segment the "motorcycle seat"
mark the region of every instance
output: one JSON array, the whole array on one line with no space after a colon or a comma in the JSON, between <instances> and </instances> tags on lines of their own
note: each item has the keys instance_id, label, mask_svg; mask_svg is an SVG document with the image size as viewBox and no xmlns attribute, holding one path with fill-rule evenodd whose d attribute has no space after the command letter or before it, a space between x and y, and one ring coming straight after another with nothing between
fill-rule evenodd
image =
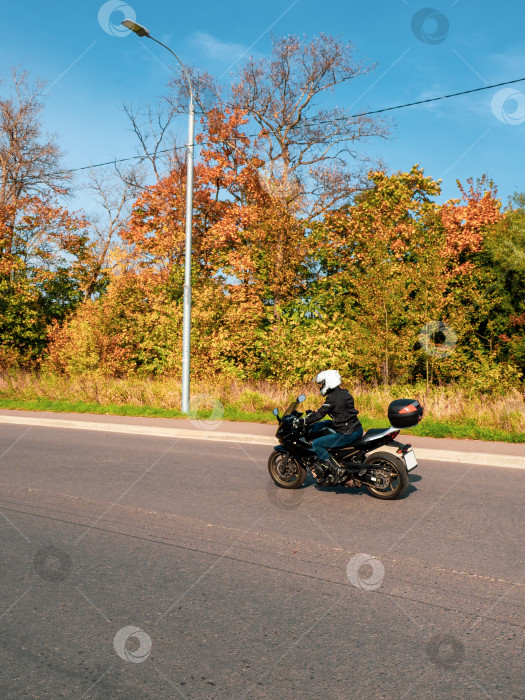
<instances>
[{"instance_id":1,"label":"motorcycle seat","mask_svg":"<svg viewBox=\"0 0 525 700\"><path fill-rule=\"evenodd\" d=\"M352 444L352 447L358 447L384 437L395 432L399 432L399 429L391 427L386 429L370 429L360 438L356 442Z\"/></svg>"}]
</instances>

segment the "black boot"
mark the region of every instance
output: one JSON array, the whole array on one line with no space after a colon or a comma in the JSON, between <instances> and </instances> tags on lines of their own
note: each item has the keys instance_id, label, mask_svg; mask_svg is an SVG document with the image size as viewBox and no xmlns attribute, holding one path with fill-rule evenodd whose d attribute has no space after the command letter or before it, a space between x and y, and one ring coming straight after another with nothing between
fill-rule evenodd
<instances>
[{"instance_id":1,"label":"black boot","mask_svg":"<svg viewBox=\"0 0 525 700\"><path fill-rule=\"evenodd\" d=\"M343 468L330 456L328 460L323 461L322 464L331 473L334 478L335 483L337 483L343 479L346 475L346 470Z\"/></svg>"},{"instance_id":2,"label":"black boot","mask_svg":"<svg viewBox=\"0 0 525 700\"><path fill-rule=\"evenodd\" d=\"M323 479L325 474L325 470L322 464L318 459L310 468L310 470L315 479L319 481L319 479Z\"/></svg>"}]
</instances>

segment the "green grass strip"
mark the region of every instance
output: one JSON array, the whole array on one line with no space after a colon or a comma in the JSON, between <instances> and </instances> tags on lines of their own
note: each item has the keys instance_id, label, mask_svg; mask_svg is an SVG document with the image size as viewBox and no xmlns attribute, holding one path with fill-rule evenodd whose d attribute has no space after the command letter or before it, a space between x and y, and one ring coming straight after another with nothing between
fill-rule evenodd
<instances>
[{"instance_id":1,"label":"green grass strip","mask_svg":"<svg viewBox=\"0 0 525 700\"><path fill-rule=\"evenodd\" d=\"M0 408L31 411L45 411L69 413L82 413L169 418L188 418L181 411L157 407L126 404L122 405L111 404L103 405L98 403L59 401L42 398L32 400L0 399ZM415 435L423 437L466 439L484 441L497 441L513 443L525 443L525 434L483 427L472 421L460 423L442 422L426 417L421 424L415 428L401 431L406 435ZM271 412L246 411L230 405L225 405L222 419L232 421L266 423L275 424L275 418ZM364 428L388 428L388 419L371 418L365 414L359 414ZM211 411L199 410L194 417L204 419L215 418Z\"/></svg>"}]
</instances>

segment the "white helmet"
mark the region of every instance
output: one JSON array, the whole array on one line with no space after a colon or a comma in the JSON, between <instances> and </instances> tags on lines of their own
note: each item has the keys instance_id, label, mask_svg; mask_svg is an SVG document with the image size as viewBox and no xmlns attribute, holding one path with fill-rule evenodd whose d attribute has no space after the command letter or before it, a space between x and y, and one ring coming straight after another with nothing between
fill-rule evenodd
<instances>
[{"instance_id":1,"label":"white helmet","mask_svg":"<svg viewBox=\"0 0 525 700\"><path fill-rule=\"evenodd\" d=\"M341 376L337 370L326 370L321 372L316 376L315 380L319 387L322 395L325 396L327 392L338 387L341 383Z\"/></svg>"}]
</instances>

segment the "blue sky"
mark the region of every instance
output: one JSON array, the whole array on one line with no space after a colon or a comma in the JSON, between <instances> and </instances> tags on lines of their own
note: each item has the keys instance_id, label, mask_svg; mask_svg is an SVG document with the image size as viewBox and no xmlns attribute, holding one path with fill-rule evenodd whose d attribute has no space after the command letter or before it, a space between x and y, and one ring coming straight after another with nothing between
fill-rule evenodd
<instances>
[{"instance_id":1,"label":"blue sky","mask_svg":"<svg viewBox=\"0 0 525 700\"><path fill-rule=\"evenodd\" d=\"M267 0L263 4L234 0L174 3L166 0L112 0L112 4L89 0L79 3L56 0L46 3L29 0L4 5L0 62L4 72L10 65L19 65L51 85L45 101L44 124L66 151L65 164L72 168L136 154L136 145L122 110L122 102L154 101L165 92L170 55L151 41L117 33L123 14L132 14L160 40L170 45L184 61L228 78L235 62L251 55L268 55L271 48L270 35L328 33L353 42L362 60L378 64L375 72L339 89L330 99L355 111L375 109L525 76L525 6L518 0L496 3L483 0L385 0L366 3L349 0ZM443 179L443 199L458 195L455 180L488 173L495 181L504 202L515 190L525 190L522 171L525 158L525 81L512 86L512 92L498 94L500 88L392 113L392 139L363 145L363 152L382 157L390 171L409 169L415 163L422 165L429 176ZM428 7L434 10L426 20L412 27L416 13ZM84 194L79 201L88 210L91 204Z\"/></svg>"}]
</instances>

